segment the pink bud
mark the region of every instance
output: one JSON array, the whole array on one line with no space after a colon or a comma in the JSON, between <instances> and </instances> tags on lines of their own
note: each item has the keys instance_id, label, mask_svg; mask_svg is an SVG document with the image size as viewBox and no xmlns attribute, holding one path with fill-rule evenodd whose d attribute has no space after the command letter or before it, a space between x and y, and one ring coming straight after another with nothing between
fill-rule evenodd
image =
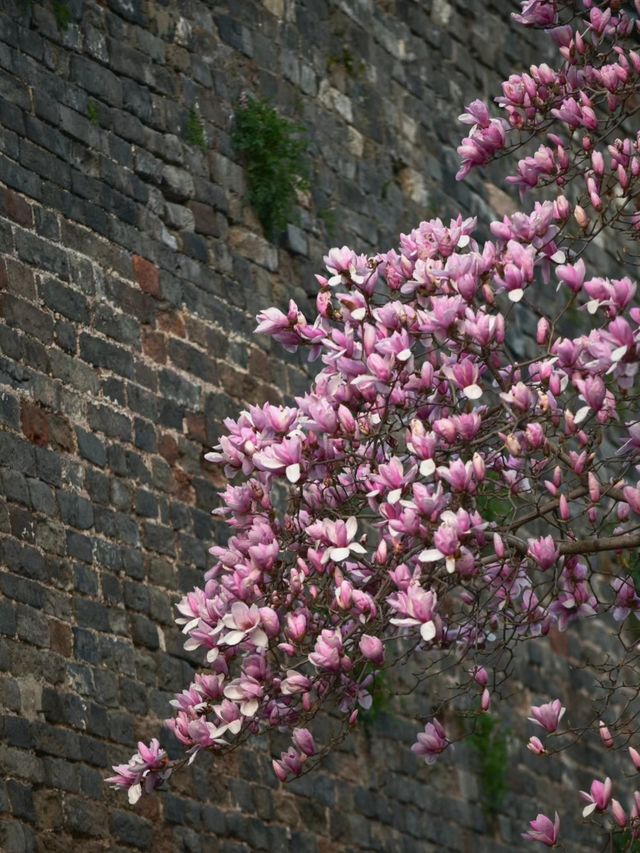
<instances>
[{"instance_id":1,"label":"pink bud","mask_svg":"<svg viewBox=\"0 0 640 853\"><path fill-rule=\"evenodd\" d=\"M625 812L620 803L615 799L611 799L611 807L612 815L616 823L621 827L625 827L627 823L627 818Z\"/></svg>"},{"instance_id":2,"label":"pink bud","mask_svg":"<svg viewBox=\"0 0 640 853\"><path fill-rule=\"evenodd\" d=\"M565 495L561 494L559 501L559 512L560 518L564 521L570 520L570 514L568 502Z\"/></svg>"},{"instance_id":3,"label":"pink bud","mask_svg":"<svg viewBox=\"0 0 640 853\"><path fill-rule=\"evenodd\" d=\"M384 660L384 647L382 642L379 638L369 635L363 634L359 642L359 648L364 658L377 664L382 664Z\"/></svg>"},{"instance_id":4,"label":"pink bud","mask_svg":"<svg viewBox=\"0 0 640 853\"><path fill-rule=\"evenodd\" d=\"M482 687L486 687L488 683L488 675L484 667L478 667L472 671L473 677L475 681L478 685Z\"/></svg>"},{"instance_id":5,"label":"pink bud","mask_svg":"<svg viewBox=\"0 0 640 853\"><path fill-rule=\"evenodd\" d=\"M629 747L629 751L631 759L636 769L636 770L640 771L640 752L633 747Z\"/></svg>"},{"instance_id":6,"label":"pink bud","mask_svg":"<svg viewBox=\"0 0 640 853\"><path fill-rule=\"evenodd\" d=\"M481 709L484 713L488 711L491 703L491 698L489 690L486 687L483 691L481 698Z\"/></svg>"},{"instance_id":7,"label":"pink bud","mask_svg":"<svg viewBox=\"0 0 640 853\"><path fill-rule=\"evenodd\" d=\"M537 736L532 736L529 740L527 747L530 751L540 755L546 753L546 750L541 740Z\"/></svg>"},{"instance_id":8,"label":"pink bud","mask_svg":"<svg viewBox=\"0 0 640 853\"><path fill-rule=\"evenodd\" d=\"M614 741L608 728L604 722L601 719L599 722L599 729L600 737L603 743L606 747L610 749L614 746Z\"/></svg>"},{"instance_id":9,"label":"pink bud","mask_svg":"<svg viewBox=\"0 0 640 853\"><path fill-rule=\"evenodd\" d=\"M577 223L582 229L588 228L589 220L582 206L576 205L574 212L574 217Z\"/></svg>"},{"instance_id":10,"label":"pink bud","mask_svg":"<svg viewBox=\"0 0 640 853\"><path fill-rule=\"evenodd\" d=\"M547 319L543 317L539 320L537 325L536 340L539 345L543 345L547 342L549 335L550 327L549 323Z\"/></svg>"},{"instance_id":11,"label":"pink bud","mask_svg":"<svg viewBox=\"0 0 640 853\"><path fill-rule=\"evenodd\" d=\"M273 771L280 782L286 782L288 774L283 765L280 761L273 759L272 762Z\"/></svg>"},{"instance_id":12,"label":"pink bud","mask_svg":"<svg viewBox=\"0 0 640 853\"><path fill-rule=\"evenodd\" d=\"M308 729L302 728L297 728L293 730L292 736L292 740L297 749L299 750L307 756L313 756L317 751L314 739Z\"/></svg>"}]
</instances>

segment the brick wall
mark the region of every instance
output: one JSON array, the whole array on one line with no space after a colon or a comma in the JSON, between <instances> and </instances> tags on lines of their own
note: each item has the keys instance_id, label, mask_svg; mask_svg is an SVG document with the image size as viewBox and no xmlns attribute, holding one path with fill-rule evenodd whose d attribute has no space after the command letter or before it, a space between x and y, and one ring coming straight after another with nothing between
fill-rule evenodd
<instances>
[{"instance_id":1,"label":"brick wall","mask_svg":"<svg viewBox=\"0 0 640 853\"><path fill-rule=\"evenodd\" d=\"M430 706L426 693L399 699L312 775L283 789L271 775L267 739L214 764L203 760L176 778L171 790L132 809L101 782L112 763L127 759L136 740L157 734L173 693L188 683L193 665L172 622L172 603L201 578L210 545L223 534L209 515L222 480L201 458L218 436L222 419L247 402L281 401L305 388L305 365L252 336L255 313L292 296L305 305L327 246L348 243L360 251L389 244L425 216L463 211L484 217L510 203L499 187L476 177L467 185L456 184L457 115L466 99L495 92L500 78L537 56L527 33L511 31L509 0L261 0L168 2L164 0L69 0L70 26L59 28L59 2L0 2L0 486L0 683L1 725L0 842L7 851L186 851L517 850L523 822L565 795L571 766L558 764L545 780L532 757L520 754L511 769L504 817L489 822L481 809L476 757L465 747L433 771L417 764L408 748ZM234 106L243 90L266 96L309 129L313 170L312 186L280 246L266 240L244 198L244 175L229 140ZM532 646L522 664L522 709L557 677L566 702L584 686L576 674L569 680L562 656ZM184 139L188 115L197 103L209 141L205 151Z\"/></svg>"}]
</instances>

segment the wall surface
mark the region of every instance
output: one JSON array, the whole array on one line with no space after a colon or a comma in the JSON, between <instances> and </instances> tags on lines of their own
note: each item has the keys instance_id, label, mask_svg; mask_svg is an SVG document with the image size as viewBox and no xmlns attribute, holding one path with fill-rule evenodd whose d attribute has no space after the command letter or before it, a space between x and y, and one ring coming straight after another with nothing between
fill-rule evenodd
<instances>
[{"instance_id":1,"label":"wall surface","mask_svg":"<svg viewBox=\"0 0 640 853\"><path fill-rule=\"evenodd\" d=\"M477 756L466 747L432 771L417 763L408 748L429 708L428 695L407 696L365 727L317 773L283 789L270 774L267 741L215 763L200 762L176 779L169 793L147 799L135 810L102 783L111 765L127 759L136 740L157 734L173 694L187 684L193 667L172 621L172 603L201 579L209 546L221 535L210 515L222 477L201 458L218 437L221 421L246 402L281 401L305 388L304 365L251 336L256 312L294 297L305 306L325 249L337 242L364 251L389 245L425 216L463 211L485 221L511 204L496 184L477 177L463 186L455 182L458 116L465 101L495 93L503 76L538 57L528 35L510 27L511 2L455 0L115 0L20 2L0 2L0 489L6 500L0 502L0 770L0 846L6 851L254 851L501 851L521 849L520 831L537 810L563 801L572 767L558 764L541 777L534 756L520 755L509 771L504 816L489 821L481 806ZM313 184L280 246L266 240L245 198L244 174L230 141L234 108L243 91L265 96L309 130ZM565 701L580 705L581 673L568 676L562 644L553 651L531 647L521 665L521 705L545 696L554 678ZM186 127L196 104L205 124L207 146L189 145ZM60 28L61 7L72 15L68 27Z\"/></svg>"}]
</instances>

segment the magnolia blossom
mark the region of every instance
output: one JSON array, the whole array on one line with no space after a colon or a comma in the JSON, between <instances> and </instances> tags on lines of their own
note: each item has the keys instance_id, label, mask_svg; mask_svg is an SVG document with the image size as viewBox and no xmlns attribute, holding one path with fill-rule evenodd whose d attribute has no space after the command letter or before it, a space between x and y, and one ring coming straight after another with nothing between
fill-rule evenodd
<instances>
[{"instance_id":1,"label":"magnolia blossom","mask_svg":"<svg viewBox=\"0 0 640 853\"><path fill-rule=\"evenodd\" d=\"M560 819L556 811L553 823L548 817L543 814L539 814L535 820L530 821L531 830L521 835L526 840L539 842L548 847L555 847L558 841L560 826Z\"/></svg>"},{"instance_id":2,"label":"magnolia blossom","mask_svg":"<svg viewBox=\"0 0 640 853\"><path fill-rule=\"evenodd\" d=\"M552 733L556 731L562 718L566 712L566 708L562 706L559 698L539 706L532 706L530 710L532 715L528 719L546 730L547 732Z\"/></svg>"},{"instance_id":3,"label":"magnolia blossom","mask_svg":"<svg viewBox=\"0 0 640 853\"><path fill-rule=\"evenodd\" d=\"M450 744L448 740L444 729L437 719L434 718L432 722L426 723L424 732L417 733L417 742L411 746L411 750L418 755L424 757L425 763L429 765L433 764L438 759L440 755Z\"/></svg>"},{"instance_id":4,"label":"magnolia blossom","mask_svg":"<svg viewBox=\"0 0 640 853\"><path fill-rule=\"evenodd\" d=\"M587 804L583 810L583 817L587 817L595 811L605 811L611 802L612 786L611 779L607 777L603 783L598 780L594 780L591 785L590 792L580 791L580 795Z\"/></svg>"}]
</instances>

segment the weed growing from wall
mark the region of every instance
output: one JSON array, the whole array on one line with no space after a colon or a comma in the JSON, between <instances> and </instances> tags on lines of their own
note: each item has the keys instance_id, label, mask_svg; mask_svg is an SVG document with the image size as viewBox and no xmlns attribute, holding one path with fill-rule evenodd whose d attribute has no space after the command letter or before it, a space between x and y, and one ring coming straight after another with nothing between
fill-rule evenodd
<instances>
[{"instance_id":1,"label":"weed growing from wall","mask_svg":"<svg viewBox=\"0 0 640 853\"><path fill-rule=\"evenodd\" d=\"M482 714L476 718L474 730L469 738L469 743L478 756L479 766L479 781L481 789L481 800L483 811L488 819L493 820L499 811L507 788L506 776L507 768L507 739L498 719L488 714Z\"/></svg>"},{"instance_id":2,"label":"weed growing from wall","mask_svg":"<svg viewBox=\"0 0 640 853\"><path fill-rule=\"evenodd\" d=\"M53 0L53 13L55 17L58 28L62 31L66 30L71 22L72 18L71 9L67 0Z\"/></svg>"},{"instance_id":3,"label":"weed growing from wall","mask_svg":"<svg viewBox=\"0 0 640 853\"><path fill-rule=\"evenodd\" d=\"M255 210L267 236L273 239L283 231L292 217L297 190L307 189L309 185L306 158L308 143L302 136L304 128L288 119L281 117L268 101L249 97L240 106L235 115L235 128L232 139L235 149L241 154L247 176L248 188L248 200Z\"/></svg>"},{"instance_id":4,"label":"weed growing from wall","mask_svg":"<svg viewBox=\"0 0 640 853\"><path fill-rule=\"evenodd\" d=\"M99 114L98 107L95 101L90 98L87 102L87 106L86 111L87 117L91 123L96 127L99 123Z\"/></svg>"},{"instance_id":5,"label":"weed growing from wall","mask_svg":"<svg viewBox=\"0 0 640 853\"><path fill-rule=\"evenodd\" d=\"M205 151L208 146L208 141L204 124L198 105L196 104L190 109L184 128L184 139L189 144L199 147Z\"/></svg>"}]
</instances>

